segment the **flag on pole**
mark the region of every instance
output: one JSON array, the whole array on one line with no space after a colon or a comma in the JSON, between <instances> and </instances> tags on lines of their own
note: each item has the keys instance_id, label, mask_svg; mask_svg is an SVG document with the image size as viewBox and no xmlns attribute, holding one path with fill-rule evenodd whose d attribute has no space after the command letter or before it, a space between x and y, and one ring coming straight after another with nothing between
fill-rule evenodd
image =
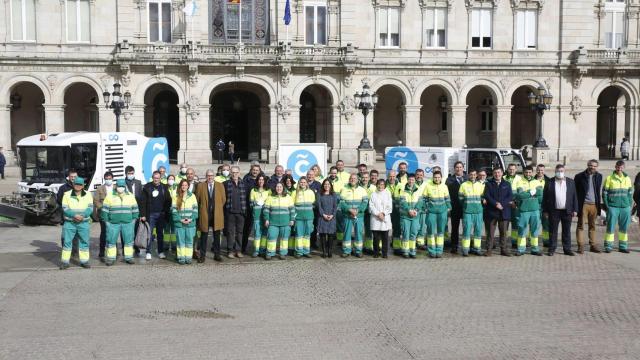
<instances>
[{"instance_id":1,"label":"flag on pole","mask_svg":"<svg viewBox=\"0 0 640 360\"><path fill-rule=\"evenodd\" d=\"M183 10L183 11L186 15L191 17L195 15L197 8L197 4L196 6L195 0L191 0L191 2L184 7Z\"/></svg>"},{"instance_id":2,"label":"flag on pole","mask_svg":"<svg viewBox=\"0 0 640 360\"><path fill-rule=\"evenodd\" d=\"M288 26L290 24L291 20L290 1L291 0L286 0L285 11L283 19L285 24L286 25Z\"/></svg>"}]
</instances>

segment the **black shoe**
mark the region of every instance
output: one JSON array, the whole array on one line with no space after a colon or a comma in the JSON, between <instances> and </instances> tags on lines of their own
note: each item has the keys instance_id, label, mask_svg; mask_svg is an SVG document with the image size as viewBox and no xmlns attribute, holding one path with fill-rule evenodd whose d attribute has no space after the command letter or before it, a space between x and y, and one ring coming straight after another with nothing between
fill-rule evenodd
<instances>
[{"instance_id":1,"label":"black shoe","mask_svg":"<svg viewBox=\"0 0 640 360\"><path fill-rule=\"evenodd\" d=\"M604 251L606 253L611 253L611 249L606 248Z\"/></svg>"},{"instance_id":2,"label":"black shoe","mask_svg":"<svg viewBox=\"0 0 640 360\"><path fill-rule=\"evenodd\" d=\"M410 255L408 256L412 259L415 259L416 257L416 255Z\"/></svg>"},{"instance_id":3,"label":"black shoe","mask_svg":"<svg viewBox=\"0 0 640 360\"><path fill-rule=\"evenodd\" d=\"M341 255L342 258L346 258L350 256L349 254L343 253Z\"/></svg>"},{"instance_id":4,"label":"black shoe","mask_svg":"<svg viewBox=\"0 0 640 360\"><path fill-rule=\"evenodd\" d=\"M59 268L61 270L65 270L69 268L70 266L70 264L68 263L62 263Z\"/></svg>"},{"instance_id":5,"label":"black shoe","mask_svg":"<svg viewBox=\"0 0 640 360\"><path fill-rule=\"evenodd\" d=\"M114 263L114 261L113 261L107 260L109 261L105 261L105 265L108 266L112 266Z\"/></svg>"},{"instance_id":6,"label":"black shoe","mask_svg":"<svg viewBox=\"0 0 640 360\"><path fill-rule=\"evenodd\" d=\"M452 249L451 248L450 253L455 255L456 253L457 255L457 249Z\"/></svg>"},{"instance_id":7,"label":"black shoe","mask_svg":"<svg viewBox=\"0 0 640 360\"><path fill-rule=\"evenodd\" d=\"M628 254L631 252L627 249L619 249L619 252Z\"/></svg>"},{"instance_id":8,"label":"black shoe","mask_svg":"<svg viewBox=\"0 0 640 360\"><path fill-rule=\"evenodd\" d=\"M408 257L409 259L409 255L407 254L403 254L403 256L402 254L403 258L407 259Z\"/></svg>"},{"instance_id":9,"label":"black shoe","mask_svg":"<svg viewBox=\"0 0 640 360\"><path fill-rule=\"evenodd\" d=\"M501 255L506 257L510 257L513 255L509 252L507 251L503 251L502 250Z\"/></svg>"},{"instance_id":10,"label":"black shoe","mask_svg":"<svg viewBox=\"0 0 640 360\"><path fill-rule=\"evenodd\" d=\"M91 268L91 265L88 263L82 263L80 264L82 268L89 269Z\"/></svg>"},{"instance_id":11,"label":"black shoe","mask_svg":"<svg viewBox=\"0 0 640 360\"><path fill-rule=\"evenodd\" d=\"M464 253L463 251L462 255L463 257L467 257L470 255L468 253Z\"/></svg>"},{"instance_id":12,"label":"black shoe","mask_svg":"<svg viewBox=\"0 0 640 360\"><path fill-rule=\"evenodd\" d=\"M298 259L302 257L300 256L302 255L296 254L295 253L294 258Z\"/></svg>"},{"instance_id":13,"label":"black shoe","mask_svg":"<svg viewBox=\"0 0 640 360\"><path fill-rule=\"evenodd\" d=\"M303 257L307 258L311 258L312 257L311 254L304 254Z\"/></svg>"},{"instance_id":14,"label":"black shoe","mask_svg":"<svg viewBox=\"0 0 640 360\"><path fill-rule=\"evenodd\" d=\"M128 264L135 264L135 261L132 259L128 259L124 261Z\"/></svg>"},{"instance_id":15,"label":"black shoe","mask_svg":"<svg viewBox=\"0 0 640 360\"><path fill-rule=\"evenodd\" d=\"M375 254L373 254L373 258L378 258L379 256L377 253Z\"/></svg>"},{"instance_id":16,"label":"black shoe","mask_svg":"<svg viewBox=\"0 0 640 360\"><path fill-rule=\"evenodd\" d=\"M522 253L518 252L517 253L516 251L515 256L519 256L524 255Z\"/></svg>"},{"instance_id":17,"label":"black shoe","mask_svg":"<svg viewBox=\"0 0 640 360\"><path fill-rule=\"evenodd\" d=\"M548 251L547 255L550 256L554 256L555 252L556 251L550 251L552 250Z\"/></svg>"},{"instance_id":18,"label":"black shoe","mask_svg":"<svg viewBox=\"0 0 640 360\"><path fill-rule=\"evenodd\" d=\"M532 252L531 255L539 256L543 256L542 252L540 251L536 252Z\"/></svg>"},{"instance_id":19,"label":"black shoe","mask_svg":"<svg viewBox=\"0 0 640 360\"><path fill-rule=\"evenodd\" d=\"M278 255L279 259L282 260L286 260L286 255Z\"/></svg>"},{"instance_id":20,"label":"black shoe","mask_svg":"<svg viewBox=\"0 0 640 360\"><path fill-rule=\"evenodd\" d=\"M569 250L570 251L564 251L564 254L568 256L574 256L576 255L573 251Z\"/></svg>"},{"instance_id":21,"label":"black shoe","mask_svg":"<svg viewBox=\"0 0 640 360\"><path fill-rule=\"evenodd\" d=\"M223 261L221 256L219 254L215 254L217 255L214 255L214 260L218 262L222 262Z\"/></svg>"},{"instance_id":22,"label":"black shoe","mask_svg":"<svg viewBox=\"0 0 640 360\"><path fill-rule=\"evenodd\" d=\"M198 256L197 262L199 263L203 263L205 262L205 258L204 256L200 256L199 258Z\"/></svg>"},{"instance_id":23,"label":"black shoe","mask_svg":"<svg viewBox=\"0 0 640 360\"><path fill-rule=\"evenodd\" d=\"M388 257L388 255L387 254L383 254L382 257L383 259L387 259Z\"/></svg>"}]
</instances>

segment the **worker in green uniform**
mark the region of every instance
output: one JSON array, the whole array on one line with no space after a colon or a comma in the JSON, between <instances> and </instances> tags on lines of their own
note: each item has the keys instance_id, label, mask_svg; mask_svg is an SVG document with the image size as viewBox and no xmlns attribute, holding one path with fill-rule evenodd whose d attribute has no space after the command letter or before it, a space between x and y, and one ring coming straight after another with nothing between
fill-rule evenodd
<instances>
[{"instance_id":1,"label":"worker in green uniform","mask_svg":"<svg viewBox=\"0 0 640 360\"><path fill-rule=\"evenodd\" d=\"M78 243L80 265L84 268L90 268L89 260L90 228L90 217L93 212L93 198L91 194L84 189L85 181L82 177L76 177L73 183L73 189L64 193L62 200L62 206L64 222L63 227L63 244L62 248L60 269L63 270L69 268L73 240L77 235Z\"/></svg>"},{"instance_id":2,"label":"worker in green uniform","mask_svg":"<svg viewBox=\"0 0 640 360\"><path fill-rule=\"evenodd\" d=\"M607 225L604 246L606 253L610 253L613 248L615 230L618 225L619 251L623 253L629 253L628 246L628 228L631 216L630 214L633 201L633 184L629 177L624 171L625 163L621 160L616 162L615 167L615 171L605 179L603 187L603 199L607 212L607 216L606 221Z\"/></svg>"},{"instance_id":3,"label":"worker in green uniform","mask_svg":"<svg viewBox=\"0 0 640 360\"><path fill-rule=\"evenodd\" d=\"M444 240L444 234L448 221L448 214L451 209L451 203L448 188L442 181L442 173L439 171L435 171L431 181L427 182L424 193L427 215L426 221L427 223L427 248L429 256L433 258L439 258L443 256Z\"/></svg>"},{"instance_id":4,"label":"worker in green uniform","mask_svg":"<svg viewBox=\"0 0 640 360\"><path fill-rule=\"evenodd\" d=\"M483 211L482 198L484 191L484 184L477 179L477 171L471 168L468 172L468 180L461 184L458 195L462 207L463 215L462 219L463 225L462 255L466 257L470 253L477 255L482 255L481 244L482 240L483 218Z\"/></svg>"},{"instance_id":5,"label":"worker in green uniform","mask_svg":"<svg viewBox=\"0 0 640 360\"><path fill-rule=\"evenodd\" d=\"M516 256L524 255L526 248L527 234L530 238L531 254L533 255L542 256L542 252L539 246L538 241L540 222L541 217L540 213L542 202L543 188L541 183L533 177L533 169L530 165L524 168L524 177L518 182L515 196L514 196L519 214L518 221L518 236Z\"/></svg>"},{"instance_id":6,"label":"worker in green uniform","mask_svg":"<svg viewBox=\"0 0 640 360\"><path fill-rule=\"evenodd\" d=\"M117 241L119 237L122 237L124 259L126 263L133 264L133 247L135 223L139 216L139 211L136 199L132 193L128 192L126 182L123 178L116 181L116 186L112 192L105 198L101 212L101 218L107 225L106 266L112 266L116 260L117 252Z\"/></svg>"},{"instance_id":7,"label":"worker in green uniform","mask_svg":"<svg viewBox=\"0 0 640 360\"><path fill-rule=\"evenodd\" d=\"M424 211L424 199L423 192L420 192L420 188L416 184L416 178L414 174L408 174L407 183L400 193L399 198L399 206L402 231L402 254L404 258L416 258L416 241L421 225L421 215Z\"/></svg>"}]
</instances>

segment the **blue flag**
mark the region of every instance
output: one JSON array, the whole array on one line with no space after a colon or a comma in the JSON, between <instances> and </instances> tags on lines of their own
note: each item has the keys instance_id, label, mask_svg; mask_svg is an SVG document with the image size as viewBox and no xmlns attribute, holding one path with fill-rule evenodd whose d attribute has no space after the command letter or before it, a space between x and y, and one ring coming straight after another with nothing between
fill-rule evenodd
<instances>
[{"instance_id":1,"label":"blue flag","mask_svg":"<svg viewBox=\"0 0 640 360\"><path fill-rule=\"evenodd\" d=\"M291 21L290 2L289 0L286 0L285 11L283 19L285 24L285 25L289 25Z\"/></svg>"}]
</instances>

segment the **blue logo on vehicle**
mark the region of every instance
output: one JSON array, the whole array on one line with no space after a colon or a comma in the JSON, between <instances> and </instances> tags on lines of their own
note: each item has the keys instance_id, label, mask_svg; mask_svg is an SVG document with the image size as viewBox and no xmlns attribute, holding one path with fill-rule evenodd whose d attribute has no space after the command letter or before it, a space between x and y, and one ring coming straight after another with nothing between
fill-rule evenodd
<instances>
[{"instance_id":1,"label":"blue logo on vehicle","mask_svg":"<svg viewBox=\"0 0 640 360\"><path fill-rule=\"evenodd\" d=\"M407 173L414 173L419 167L417 156L415 152L410 149L406 147L395 147L388 150L388 151L385 157L385 165L387 172L391 170L397 170L399 164L403 163L407 163Z\"/></svg>"},{"instance_id":2,"label":"blue logo on vehicle","mask_svg":"<svg viewBox=\"0 0 640 360\"><path fill-rule=\"evenodd\" d=\"M146 145L142 156L143 178L147 180L152 177L153 171L157 170L160 166L165 166L168 175L170 172L169 164L168 145L166 138L161 137L159 138L151 138Z\"/></svg>"},{"instance_id":3,"label":"blue logo on vehicle","mask_svg":"<svg viewBox=\"0 0 640 360\"><path fill-rule=\"evenodd\" d=\"M309 151L304 149L293 151L289 157L287 161L287 168L292 169L293 177L296 181L301 177L306 175L308 171L314 164L318 164L318 162L315 155Z\"/></svg>"}]
</instances>

